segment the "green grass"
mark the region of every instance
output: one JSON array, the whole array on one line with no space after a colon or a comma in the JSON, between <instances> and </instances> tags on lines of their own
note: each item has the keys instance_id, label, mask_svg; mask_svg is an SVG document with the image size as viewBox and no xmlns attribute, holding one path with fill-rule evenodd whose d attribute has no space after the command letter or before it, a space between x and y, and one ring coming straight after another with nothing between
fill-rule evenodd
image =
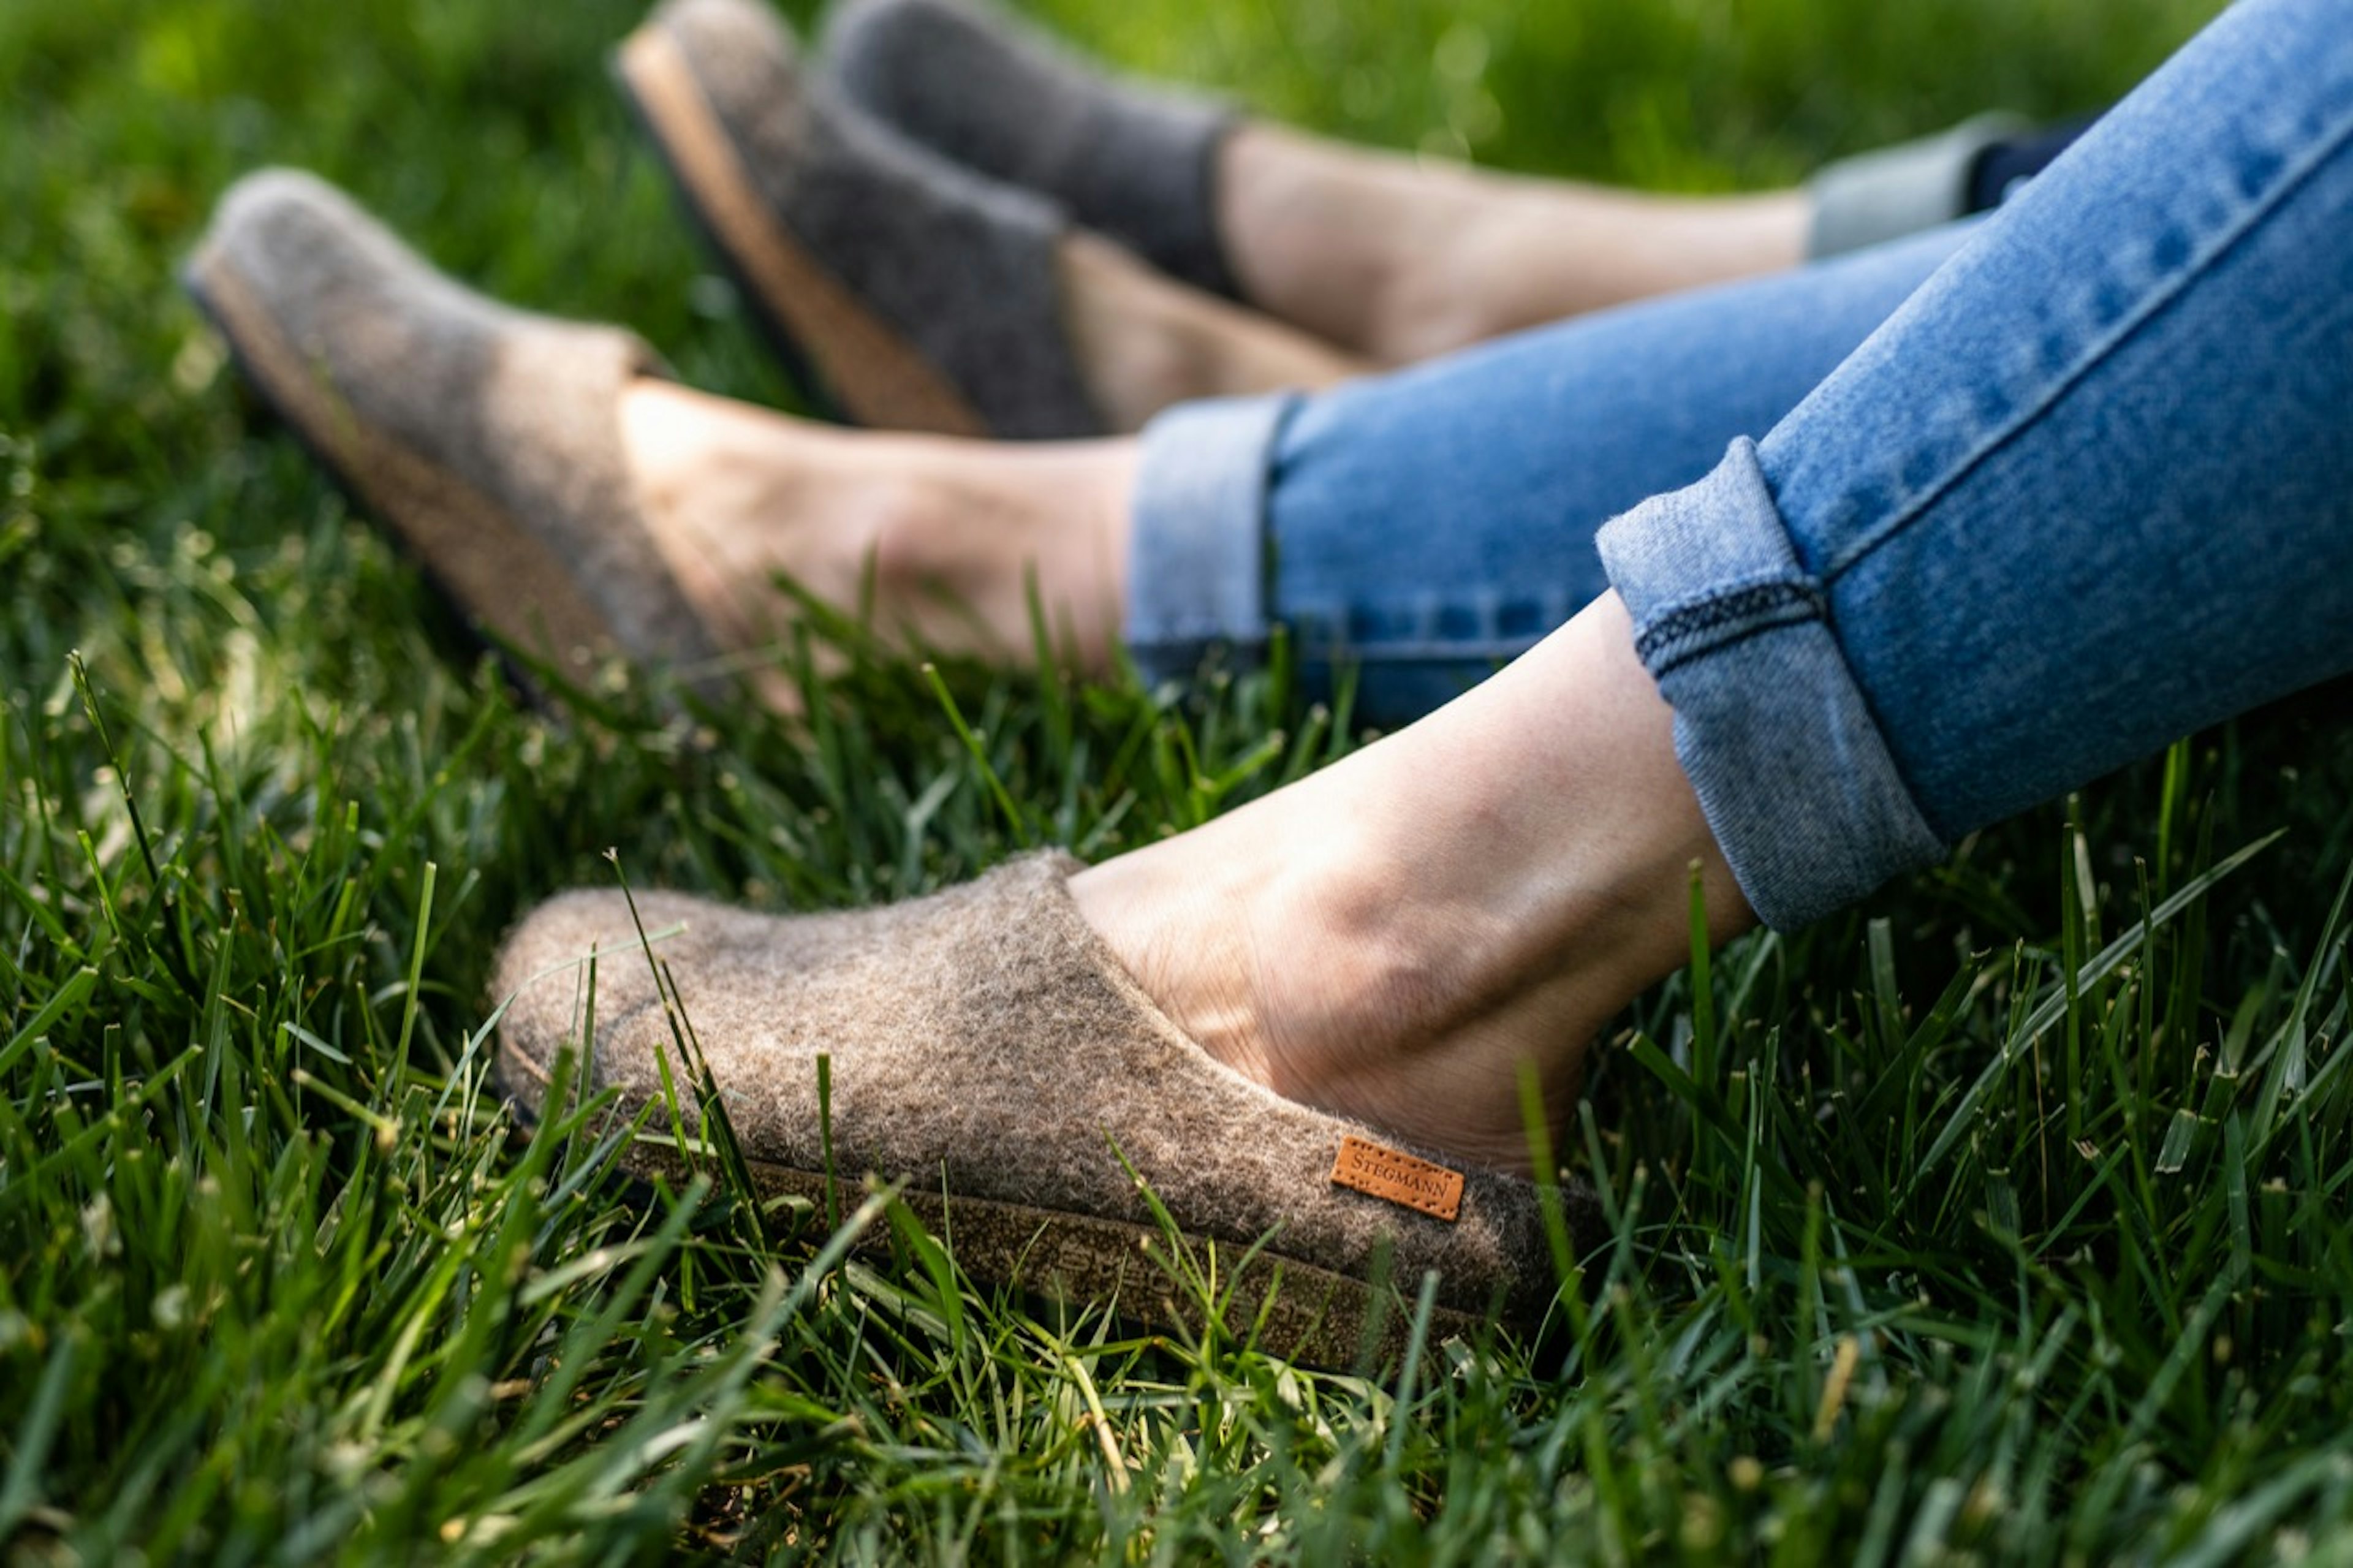
<instances>
[{"instance_id":1,"label":"green grass","mask_svg":"<svg viewBox=\"0 0 2353 1568\"><path fill-rule=\"evenodd\" d=\"M637 325L700 385L789 400L679 225L599 76L599 52L634 20L630 3L46 1L0 14L0 1549L11 1563L810 1554L931 1559L2222 1561L2353 1557L2352 1080L2342 887L2353 864L2353 763L2333 692L2212 734L1963 846L1949 863L1798 938L1751 937L1640 1000L1599 1052L1591 1102L1565 1154L1609 1194L1619 1229L1544 1342L1423 1343L1410 1365L1330 1376L966 1286L934 1242L902 1228L890 1260L850 1262L823 1215L747 1206L722 1177L645 1205L609 1174L623 1128L598 1109L519 1131L485 1087L489 954L534 898L617 875L788 909L891 899L961 879L1032 838L1101 854L1202 818L1345 750L1352 728L1267 678L1155 693L948 672L986 771L914 668L859 656L796 737L733 702L686 710L619 679L562 728L522 710L414 576L244 403L168 273L223 184L259 162L301 162L343 183L449 267L520 302ZM1366 140L1689 189L1755 185L1998 100L2051 114L2117 93L2197 24L2203 0L1057 0L1065 28L1132 63L1221 81L1265 110Z\"/></svg>"}]
</instances>

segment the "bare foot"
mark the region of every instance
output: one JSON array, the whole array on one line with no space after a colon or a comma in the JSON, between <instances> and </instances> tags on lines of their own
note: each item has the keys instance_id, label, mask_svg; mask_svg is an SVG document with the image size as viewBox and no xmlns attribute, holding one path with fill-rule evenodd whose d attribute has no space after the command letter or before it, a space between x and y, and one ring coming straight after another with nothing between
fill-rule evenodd
<instances>
[{"instance_id":1,"label":"bare foot","mask_svg":"<svg viewBox=\"0 0 2353 1568\"><path fill-rule=\"evenodd\" d=\"M1556 1128L1574 1106L1589 1039L1632 995L1687 961L1689 876L1698 865L1716 939L1754 923L1672 752L1672 714L1634 653L1627 613L1611 594L1503 671L1434 714L1324 771L1193 831L1091 868L1071 880L1076 903L1149 994L1220 1060L1287 1097L1366 1121L1403 1139L1489 1166L1526 1171L1530 1163L1518 1086L1523 1063L1534 1064Z\"/></svg>"},{"instance_id":2,"label":"bare foot","mask_svg":"<svg viewBox=\"0 0 2353 1568\"><path fill-rule=\"evenodd\" d=\"M635 384L622 397L621 424L625 457L649 530L689 600L725 646L741 651L775 639L789 624L794 604L776 587L780 575L846 613L857 614L871 573L875 630L928 648L1023 665L1034 657L1026 584L1034 571L1040 598L1078 668L1108 671L1119 639L1134 462L1132 441L1004 445L817 426L650 378Z\"/></svg>"}]
</instances>

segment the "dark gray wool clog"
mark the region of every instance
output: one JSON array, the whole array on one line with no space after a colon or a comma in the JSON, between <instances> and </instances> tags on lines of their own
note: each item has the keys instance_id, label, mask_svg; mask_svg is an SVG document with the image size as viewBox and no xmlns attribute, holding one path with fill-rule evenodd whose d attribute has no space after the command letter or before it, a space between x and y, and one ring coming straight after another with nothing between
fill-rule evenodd
<instances>
[{"instance_id":1,"label":"dark gray wool clog","mask_svg":"<svg viewBox=\"0 0 2353 1568\"><path fill-rule=\"evenodd\" d=\"M667 0L618 49L616 75L692 213L734 276L760 322L788 362L811 369L843 416L870 426L1020 439L1099 436L1107 426L1082 381L1065 335L1058 247L1069 223L1058 203L973 173L921 147L869 115L802 63L783 19L760 0Z\"/></svg>"},{"instance_id":2,"label":"dark gray wool clog","mask_svg":"<svg viewBox=\"0 0 2353 1568\"><path fill-rule=\"evenodd\" d=\"M1217 231L1216 195L1219 148L1238 120L1230 109L1212 100L1117 78L1090 65L986 0L850 0L834 10L821 51L826 70L860 107L934 152L998 180L1050 196L1079 224L1118 241L1170 276L1229 299L1240 296Z\"/></svg>"}]
</instances>

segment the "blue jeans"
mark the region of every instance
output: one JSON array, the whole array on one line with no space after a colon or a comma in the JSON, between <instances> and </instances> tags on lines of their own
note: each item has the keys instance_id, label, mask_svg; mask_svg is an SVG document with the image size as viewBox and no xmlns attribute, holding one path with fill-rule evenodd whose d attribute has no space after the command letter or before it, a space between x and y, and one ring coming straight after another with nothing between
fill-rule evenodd
<instances>
[{"instance_id":1,"label":"blue jeans","mask_svg":"<svg viewBox=\"0 0 2353 1568\"><path fill-rule=\"evenodd\" d=\"M1786 277L1615 312L1317 398L1250 400L1177 410L1145 435L1129 637L1144 666L1173 670L1215 642L1250 648L1282 620L1319 650L1361 660L1369 712L1394 722L1428 710L1610 585L1634 616L1638 650L1675 711L1677 752L1749 902L1769 924L1800 925L1938 856L1952 839L2225 717L2353 668L2353 6L2345 0L2242 0L1974 233L1940 234Z\"/></svg>"}]
</instances>

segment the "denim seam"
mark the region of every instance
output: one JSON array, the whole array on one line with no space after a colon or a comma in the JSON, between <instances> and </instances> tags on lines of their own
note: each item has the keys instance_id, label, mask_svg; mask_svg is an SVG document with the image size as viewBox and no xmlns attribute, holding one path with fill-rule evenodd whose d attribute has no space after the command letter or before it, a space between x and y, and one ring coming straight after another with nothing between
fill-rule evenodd
<instances>
[{"instance_id":1,"label":"denim seam","mask_svg":"<svg viewBox=\"0 0 2353 1568\"><path fill-rule=\"evenodd\" d=\"M1787 612L1741 625L1733 632L1692 648L1672 652L1650 667L1655 678L1662 678L1692 664L1737 648L1759 636L1790 626L1820 625L1836 639L1836 629L1827 616L1810 606L1794 606Z\"/></svg>"},{"instance_id":2,"label":"denim seam","mask_svg":"<svg viewBox=\"0 0 2353 1568\"><path fill-rule=\"evenodd\" d=\"M1797 585L1819 589L1819 584L1791 564L1782 563L1737 573L1731 573L1696 591L1674 599L1651 611L1651 624L1703 610L1730 597L1778 585Z\"/></svg>"},{"instance_id":3,"label":"denim seam","mask_svg":"<svg viewBox=\"0 0 2353 1568\"><path fill-rule=\"evenodd\" d=\"M1811 583L1782 579L1715 594L1652 618L1635 641L1638 657L1657 675L1733 645L1760 632L1808 620L1829 621L1828 606L1820 591ZM1712 636L1728 626L1735 628L1729 636ZM1691 647L1675 648L1680 642L1690 642Z\"/></svg>"},{"instance_id":4,"label":"denim seam","mask_svg":"<svg viewBox=\"0 0 2353 1568\"><path fill-rule=\"evenodd\" d=\"M2184 291L2274 216L2297 189L2353 142L2353 119L2347 119L2295 162L2285 163L2280 177L2258 198L2251 201L2245 213L2194 254L2170 279L2151 289L2134 310L2094 342L2025 408L1978 443L1899 510L1827 563L1820 576L1825 589L1915 522L1979 465L2032 425L2135 335L2163 313Z\"/></svg>"}]
</instances>

